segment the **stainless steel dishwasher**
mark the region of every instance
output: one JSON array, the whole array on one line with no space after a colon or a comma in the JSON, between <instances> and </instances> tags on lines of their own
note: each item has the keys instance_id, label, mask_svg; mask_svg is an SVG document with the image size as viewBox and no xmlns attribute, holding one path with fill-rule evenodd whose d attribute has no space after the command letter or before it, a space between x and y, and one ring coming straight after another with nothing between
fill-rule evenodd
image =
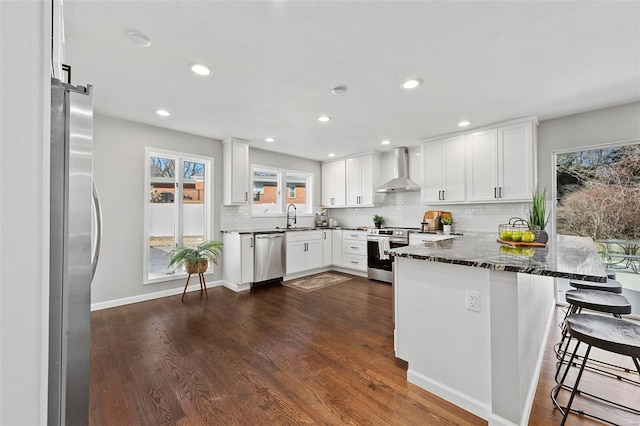
<instances>
[{"instance_id":1,"label":"stainless steel dishwasher","mask_svg":"<svg viewBox=\"0 0 640 426\"><path fill-rule=\"evenodd\" d=\"M286 258L285 251L286 247L285 242L285 233L280 232L276 233L255 233L254 261L254 279L251 287L281 283L285 274L285 262Z\"/></svg>"}]
</instances>

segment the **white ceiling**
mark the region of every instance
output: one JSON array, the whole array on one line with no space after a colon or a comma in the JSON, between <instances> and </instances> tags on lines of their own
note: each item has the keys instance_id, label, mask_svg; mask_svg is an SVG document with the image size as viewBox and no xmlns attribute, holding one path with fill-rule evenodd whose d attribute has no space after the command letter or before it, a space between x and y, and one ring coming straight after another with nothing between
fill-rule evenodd
<instances>
[{"instance_id":1,"label":"white ceiling","mask_svg":"<svg viewBox=\"0 0 640 426\"><path fill-rule=\"evenodd\" d=\"M251 146L323 161L331 151L338 157L371 150L387 151L396 146L416 146L421 139L460 130L456 123L467 118L476 127L509 119L534 115L543 120L640 100L640 1L546 1L517 2L451 1L83 1L65 0L66 61L72 68L73 84L94 84L96 112L217 139L233 136L251 141ZM130 30L144 33L153 41L146 49L132 44L126 35ZM187 67L198 60L212 66L213 76L197 77ZM411 92L400 88L401 82L410 77L422 78L425 83ZM342 97L331 94L332 87L345 84L350 89ZM173 115L163 119L153 112L162 107ZM331 115L332 121L322 124L315 119L322 114ZM379 142L390 138L393 144L383 147ZM274 143L263 142L266 137L276 138Z\"/></svg>"}]
</instances>

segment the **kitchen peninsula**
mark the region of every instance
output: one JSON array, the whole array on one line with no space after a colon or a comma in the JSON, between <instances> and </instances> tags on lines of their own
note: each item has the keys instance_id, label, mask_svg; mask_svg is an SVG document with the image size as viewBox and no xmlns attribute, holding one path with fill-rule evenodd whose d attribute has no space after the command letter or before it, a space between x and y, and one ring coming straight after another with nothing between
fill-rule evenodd
<instances>
[{"instance_id":1,"label":"kitchen peninsula","mask_svg":"<svg viewBox=\"0 0 640 426\"><path fill-rule=\"evenodd\" d=\"M395 350L397 357L408 362L407 380L487 420L490 425L527 424L543 356L546 336L554 305L554 277L604 282L607 278L593 242L588 238L558 235L550 239L546 248L513 248L496 243L496 233L474 233L442 240L403 247L388 251L394 258Z\"/></svg>"}]
</instances>

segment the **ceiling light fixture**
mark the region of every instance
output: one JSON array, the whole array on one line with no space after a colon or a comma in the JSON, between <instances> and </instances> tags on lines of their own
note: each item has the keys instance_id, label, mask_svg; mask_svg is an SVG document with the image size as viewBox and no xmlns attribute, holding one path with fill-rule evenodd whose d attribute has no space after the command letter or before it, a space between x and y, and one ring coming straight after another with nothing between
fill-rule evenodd
<instances>
[{"instance_id":1,"label":"ceiling light fixture","mask_svg":"<svg viewBox=\"0 0 640 426\"><path fill-rule=\"evenodd\" d=\"M318 119L318 121L323 122L327 122L331 120L331 117L329 116L319 116Z\"/></svg>"},{"instance_id":2,"label":"ceiling light fixture","mask_svg":"<svg viewBox=\"0 0 640 426\"><path fill-rule=\"evenodd\" d=\"M335 157L335 154L334 153L330 153L329 152L328 157Z\"/></svg>"},{"instance_id":3,"label":"ceiling light fixture","mask_svg":"<svg viewBox=\"0 0 640 426\"><path fill-rule=\"evenodd\" d=\"M472 122L464 120L466 121L460 121L458 124L459 127L465 127L471 124L471 123Z\"/></svg>"},{"instance_id":4,"label":"ceiling light fixture","mask_svg":"<svg viewBox=\"0 0 640 426\"><path fill-rule=\"evenodd\" d=\"M127 32L127 36L131 42L139 46L143 47L147 47L151 45L151 40L145 35L141 33L133 31Z\"/></svg>"},{"instance_id":5,"label":"ceiling light fixture","mask_svg":"<svg viewBox=\"0 0 640 426\"><path fill-rule=\"evenodd\" d=\"M275 141L275 139L271 137L267 137L266 139L265 137L265 142L271 143Z\"/></svg>"},{"instance_id":6,"label":"ceiling light fixture","mask_svg":"<svg viewBox=\"0 0 640 426\"><path fill-rule=\"evenodd\" d=\"M388 145L392 142L389 140L384 140L380 143L383 145Z\"/></svg>"},{"instance_id":7,"label":"ceiling light fixture","mask_svg":"<svg viewBox=\"0 0 640 426\"><path fill-rule=\"evenodd\" d=\"M337 86L332 89L332 93L335 95L341 95L345 93L348 89L347 86L341 85L339 86Z\"/></svg>"},{"instance_id":8,"label":"ceiling light fixture","mask_svg":"<svg viewBox=\"0 0 640 426\"><path fill-rule=\"evenodd\" d=\"M402 83L402 88L407 89L412 89L416 88L422 84L424 82L420 79L410 79Z\"/></svg>"},{"instance_id":9,"label":"ceiling light fixture","mask_svg":"<svg viewBox=\"0 0 640 426\"><path fill-rule=\"evenodd\" d=\"M202 76L208 76L212 74L212 72L210 68L206 65L199 63L192 63L190 66L191 71L196 74Z\"/></svg>"},{"instance_id":10,"label":"ceiling light fixture","mask_svg":"<svg viewBox=\"0 0 640 426\"><path fill-rule=\"evenodd\" d=\"M163 117L167 117L171 115L170 114L167 110L159 109L155 111L156 114Z\"/></svg>"}]
</instances>

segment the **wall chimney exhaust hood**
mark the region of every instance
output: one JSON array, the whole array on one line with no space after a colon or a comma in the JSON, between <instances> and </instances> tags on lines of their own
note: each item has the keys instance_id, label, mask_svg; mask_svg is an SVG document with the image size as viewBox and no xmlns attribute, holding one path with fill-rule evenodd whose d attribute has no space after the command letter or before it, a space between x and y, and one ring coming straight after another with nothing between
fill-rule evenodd
<instances>
[{"instance_id":1,"label":"wall chimney exhaust hood","mask_svg":"<svg viewBox=\"0 0 640 426\"><path fill-rule=\"evenodd\" d=\"M388 193L403 192L420 191L421 187L414 182L409 178L408 163L408 147L399 147L394 149L394 178L376 189L375 190L376 193Z\"/></svg>"}]
</instances>

